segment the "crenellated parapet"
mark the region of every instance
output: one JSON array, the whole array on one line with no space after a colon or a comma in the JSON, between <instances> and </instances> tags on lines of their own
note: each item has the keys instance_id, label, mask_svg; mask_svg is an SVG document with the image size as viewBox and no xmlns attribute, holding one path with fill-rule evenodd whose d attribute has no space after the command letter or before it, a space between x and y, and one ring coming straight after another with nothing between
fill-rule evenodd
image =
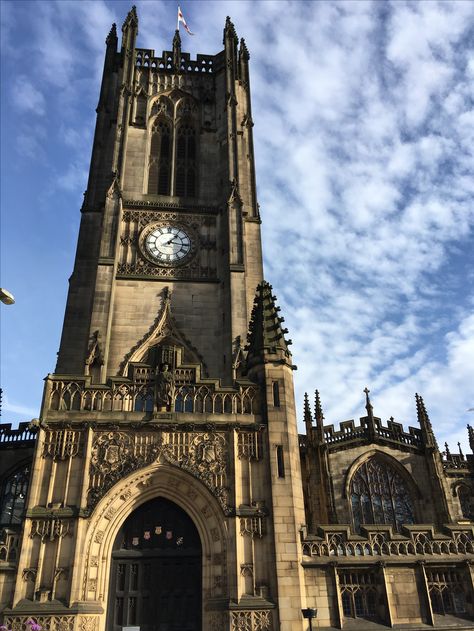
<instances>
[{"instance_id":1,"label":"crenellated parapet","mask_svg":"<svg viewBox=\"0 0 474 631\"><path fill-rule=\"evenodd\" d=\"M17 428L12 429L12 423L0 424L0 449L11 448L17 449L23 447L30 447L34 445L38 429L27 422L21 422Z\"/></svg>"},{"instance_id":2,"label":"crenellated parapet","mask_svg":"<svg viewBox=\"0 0 474 631\"><path fill-rule=\"evenodd\" d=\"M451 450L447 442L445 444L445 450L441 453L443 468L448 476L468 475L472 476L474 473L474 454L464 454L462 450L461 445L458 441L457 446L457 453ZM470 436L472 429L469 425L467 426L468 432L468 436L470 439ZM472 449L474 445L470 445Z\"/></svg>"},{"instance_id":3,"label":"crenellated parapet","mask_svg":"<svg viewBox=\"0 0 474 631\"><path fill-rule=\"evenodd\" d=\"M307 429L307 437L305 442L319 442L326 445L329 451L335 451L354 447L360 444L375 443L391 446L404 450L422 450L424 446L423 438L421 429L409 426L407 430L392 417L384 424L381 419L373 414L373 408L368 397L368 391L366 388L366 407L368 414L360 418L358 425L353 419L341 422L337 430L333 424L323 426L323 418L321 404L318 391L316 391L316 399L314 416L305 398L305 407L304 418ZM317 425L313 427L313 417Z\"/></svg>"},{"instance_id":4,"label":"crenellated parapet","mask_svg":"<svg viewBox=\"0 0 474 631\"><path fill-rule=\"evenodd\" d=\"M156 54L154 49L148 49L136 48L135 66L138 68L147 68L162 72L176 73L177 71L181 73L190 73L213 74L219 67L218 62L221 56L198 54L195 59L191 59L190 54L181 52L178 67L175 66L173 56L175 51L163 50L161 56Z\"/></svg>"}]
</instances>

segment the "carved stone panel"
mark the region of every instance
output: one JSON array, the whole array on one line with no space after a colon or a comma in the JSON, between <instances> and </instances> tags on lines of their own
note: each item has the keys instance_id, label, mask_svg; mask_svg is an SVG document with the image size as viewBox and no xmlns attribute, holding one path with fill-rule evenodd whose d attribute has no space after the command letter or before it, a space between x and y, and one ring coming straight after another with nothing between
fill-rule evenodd
<instances>
[{"instance_id":1,"label":"carved stone panel","mask_svg":"<svg viewBox=\"0 0 474 631\"><path fill-rule=\"evenodd\" d=\"M48 541L53 541L58 538L63 538L64 536L72 534L72 521L65 519L53 518L51 519L45 518L43 519L33 519L31 523L31 528L30 537L33 538L37 536L41 538L42 542Z\"/></svg>"},{"instance_id":2,"label":"carved stone panel","mask_svg":"<svg viewBox=\"0 0 474 631\"><path fill-rule=\"evenodd\" d=\"M47 430L45 433L45 440L43 448L43 457L50 457L54 460L63 460L81 455L81 432L76 430L64 429L59 430Z\"/></svg>"},{"instance_id":3,"label":"carved stone panel","mask_svg":"<svg viewBox=\"0 0 474 631\"><path fill-rule=\"evenodd\" d=\"M203 482L218 500L225 514L231 514L233 509L229 506L228 471L228 448L225 434L212 432L158 431L128 433L124 431L97 432L93 439L90 469L90 484L88 492L88 508L93 509L98 502L115 483L131 472L144 467L154 462L166 462L185 470ZM111 512L108 517L113 517Z\"/></svg>"}]
</instances>

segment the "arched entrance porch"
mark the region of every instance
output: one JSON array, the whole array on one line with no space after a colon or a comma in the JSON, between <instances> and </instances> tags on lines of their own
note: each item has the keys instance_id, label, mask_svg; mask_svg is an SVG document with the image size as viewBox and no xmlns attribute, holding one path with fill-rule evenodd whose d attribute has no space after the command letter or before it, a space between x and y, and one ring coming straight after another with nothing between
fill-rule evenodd
<instances>
[{"instance_id":1,"label":"arched entrance porch","mask_svg":"<svg viewBox=\"0 0 474 631\"><path fill-rule=\"evenodd\" d=\"M109 595L112 589L110 584L114 546L117 536L128 517L141 506L158 497L164 498L175 504L189 516L198 531L202 549L202 592L201 631L212 628L215 616L222 613L214 610L215 599L228 598L227 567L227 557L228 523L217 500L203 484L187 472L168 464L155 463L123 478L97 504L93 516L84 533L83 544L76 549L75 561L83 570L73 573L72 600L83 602L86 606L101 607L104 613L100 616L99 631L109 631L108 621Z\"/></svg>"},{"instance_id":2,"label":"arched entrance porch","mask_svg":"<svg viewBox=\"0 0 474 631\"><path fill-rule=\"evenodd\" d=\"M111 576L109 584L109 598L107 631L121 631L123 626L139 626L141 631L201 631L201 601L202 547L198 532L193 522L184 510L168 499L157 497L143 504L129 515L116 537L112 553Z\"/></svg>"}]
</instances>

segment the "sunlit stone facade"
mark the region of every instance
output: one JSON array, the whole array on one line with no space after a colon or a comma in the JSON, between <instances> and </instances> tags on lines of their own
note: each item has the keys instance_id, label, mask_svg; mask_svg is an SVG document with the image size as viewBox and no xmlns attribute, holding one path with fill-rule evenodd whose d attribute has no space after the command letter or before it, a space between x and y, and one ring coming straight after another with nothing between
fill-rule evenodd
<instances>
[{"instance_id":1,"label":"sunlit stone facade","mask_svg":"<svg viewBox=\"0 0 474 631\"><path fill-rule=\"evenodd\" d=\"M115 25L108 36L88 186L81 211L81 225L56 370L46 378L40 422L14 430L3 425L0 436L1 469L0 607L5 625L15 631L28 630L30 617L48 631L113 631L136 625L143 631L305 631L310 628L382 628L396 625L474 628L473 457L439 452L423 399L416 397L418 427L405 429L393 420L384 425L375 415L366 390L366 413L359 425L347 420L339 430L324 425L319 393L313 410L305 400L305 435L298 435L293 386L293 362L272 287L263 280L259 210L256 194L248 51L228 18L224 30L224 49L216 55L198 55L196 60L183 53L178 31L169 52L137 48L138 19L134 8L124 21L120 48ZM302 613L318 609L310 623Z\"/></svg>"}]
</instances>

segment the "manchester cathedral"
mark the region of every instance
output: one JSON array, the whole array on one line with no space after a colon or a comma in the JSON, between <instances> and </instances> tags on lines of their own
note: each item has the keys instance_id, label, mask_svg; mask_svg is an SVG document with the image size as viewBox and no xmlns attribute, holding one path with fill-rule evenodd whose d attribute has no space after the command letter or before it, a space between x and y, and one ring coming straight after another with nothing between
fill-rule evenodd
<instances>
[{"instance_id":1,"label":"manchester cathedral","mask_svg":"<svg viewBox=\"0 0 474 631\"><path fill-rule=\"evenodd\" d=\"M3 631L306 631L317 629L474 629L474 455L438 445L423 397L414 396L413 426L404 427L392 417L386 421L376 416L376 393L361 392L361 419L328 424L324 418L324 392L304 397L304 418L298 418L294 395L294 360L273 287L263 277L260 211L257 202L248 49L227 17L221 51L214 55L183 53L178 30L168 51L138 48L138 16L133 7L123 23L120 44L115 24L108 34L88 183L83 202L75 263L71 276L57 364L46 378L39 419L16 427L0 425L0 619ZM468 426L469 447L474 451L474 430Z\"/></svg>"}]
</instances>

